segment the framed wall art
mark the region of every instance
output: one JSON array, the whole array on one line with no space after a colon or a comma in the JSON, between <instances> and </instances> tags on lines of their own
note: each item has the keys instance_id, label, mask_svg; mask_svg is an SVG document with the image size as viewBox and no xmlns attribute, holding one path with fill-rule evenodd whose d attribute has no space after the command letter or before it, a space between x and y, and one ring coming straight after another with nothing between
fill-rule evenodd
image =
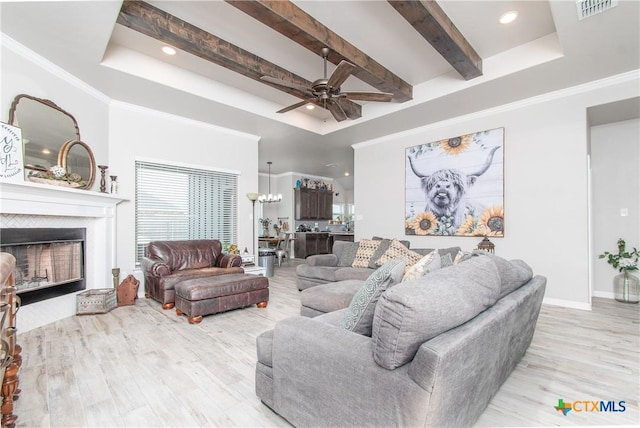
<instances>
[{"instance_id":1,"label":"framed wall art","mask_svg":"<svg viewBox=\"0 0 640 428\"><path fill-rule=\"evenodd\" d=\"M405 212L405 235L470 236L504 237L504 128L497 128L410 147L406 149Z\"/></svg>"},{"instance_id":2,"label":"framed wall art","mask_svg":"<svg viewBox=\"0 0 640 428\"><path fill-rule=\"evenodd\" d=\"M24 182L24 177L23 150L22 137L22 133L20 128L0 122L0 181L7 182Z\"/></svg>"}]
</instances>

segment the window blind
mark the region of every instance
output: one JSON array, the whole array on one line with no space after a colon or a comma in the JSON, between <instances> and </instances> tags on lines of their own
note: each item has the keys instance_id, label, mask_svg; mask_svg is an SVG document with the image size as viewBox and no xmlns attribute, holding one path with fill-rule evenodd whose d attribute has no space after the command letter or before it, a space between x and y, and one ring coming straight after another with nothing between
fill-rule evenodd
<instances>
[{"instance_id":1,"label":"window blind","mask_svg":"<svg viewBox=\"0 0 640 428\"><path fill-rule=\"evenodd\" d=\"M139 263L149 242L160 240L217 239L224 244L237 243L237 175L232 173L153 163L144 161L136 161L136 197L135 204L136 264Z\"/></svg>"}]
</instances>

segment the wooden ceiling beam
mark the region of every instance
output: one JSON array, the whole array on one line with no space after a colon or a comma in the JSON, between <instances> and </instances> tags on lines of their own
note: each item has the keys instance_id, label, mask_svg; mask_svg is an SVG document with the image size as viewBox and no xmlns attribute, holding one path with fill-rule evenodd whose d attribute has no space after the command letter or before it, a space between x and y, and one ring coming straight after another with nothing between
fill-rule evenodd
<instances>
[{"instance_id":1,"label":"wooden ceiling beam","mask_svg":"<svg viewBox=\"0 0 640 428\"><path fill-rule=\"evenodd\" d=\"M303 87L311 87L311 82L283 68L278 66L174 16L143 1L137 1L125 0L118 16L117 23L172 46L272 87L302 99L307 99L307 93L301 90L274 85L261 80L261 76L269 76L288 81ZM347 100L341 100L346 102L340 105L353 117L361 117L361 105Z\"/></svg>"},{"instance_id":2,"label":"wooden ceiling beam","mask_svg":"<svg viewBox=\"0 0 640 428\"><path fill-rule=\"evenodd\" d=\"M327 46L330 50L328 60L337 65L340 61L345 60L355 65L357 69L352 73L356 77L383 92L393 93L395 101L404 102L412 99L412 86L374 60L291 2L287 1L269 1L225 0L226 2L310 50L316 54L321 55L321 49Z\"/></svg>"},{"instance_id":3,"label":"wooden ceiling beam","mask_svg":"<svg viewBox=\"0 0 640 428\"><path fill-rule=\"evenodd\" d=\"M466 81L482 75L482 59L456 27L435 0L423 0L401 1L388 0L388 3L417 30L459 73Z\"/></svg>"}]
</instances>

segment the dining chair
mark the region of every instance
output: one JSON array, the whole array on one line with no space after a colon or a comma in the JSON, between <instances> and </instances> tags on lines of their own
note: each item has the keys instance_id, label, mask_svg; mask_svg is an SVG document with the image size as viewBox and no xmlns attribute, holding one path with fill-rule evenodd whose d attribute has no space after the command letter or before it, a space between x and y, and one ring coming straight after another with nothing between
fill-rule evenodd
<instances>
[{"instance_id":1,"label":"dining chair","mask_svg":"<svg viewBox=\"0 0 640 428\"><path fill-rule=\"evenodd\" d=\"M290 250L291 232L282 232L279 237L280 238L277 244L275 252L276 252L276 256L278 260L278 267L281 267L282 259L284 257L286 257L287 264L290 265L289 258L290 260Z\"/></svg>"}]
</instances>

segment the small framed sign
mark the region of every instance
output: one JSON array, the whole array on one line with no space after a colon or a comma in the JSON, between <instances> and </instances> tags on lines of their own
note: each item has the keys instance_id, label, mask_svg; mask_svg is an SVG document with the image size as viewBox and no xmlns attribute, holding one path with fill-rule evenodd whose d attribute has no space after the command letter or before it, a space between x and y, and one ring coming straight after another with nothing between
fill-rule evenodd
<instances>
[{"instance_id":1,"label":"small framed sign","mask_svg":"<svg viewBox=\"0 0 640 428\"><path fill-rule=\"evenodd\" d=\"M0 122L0 181L9 182L24 182L24 176L23 151L22 137L22 133L20 128L4 123Z\"/></svg>"}]
</instances>

